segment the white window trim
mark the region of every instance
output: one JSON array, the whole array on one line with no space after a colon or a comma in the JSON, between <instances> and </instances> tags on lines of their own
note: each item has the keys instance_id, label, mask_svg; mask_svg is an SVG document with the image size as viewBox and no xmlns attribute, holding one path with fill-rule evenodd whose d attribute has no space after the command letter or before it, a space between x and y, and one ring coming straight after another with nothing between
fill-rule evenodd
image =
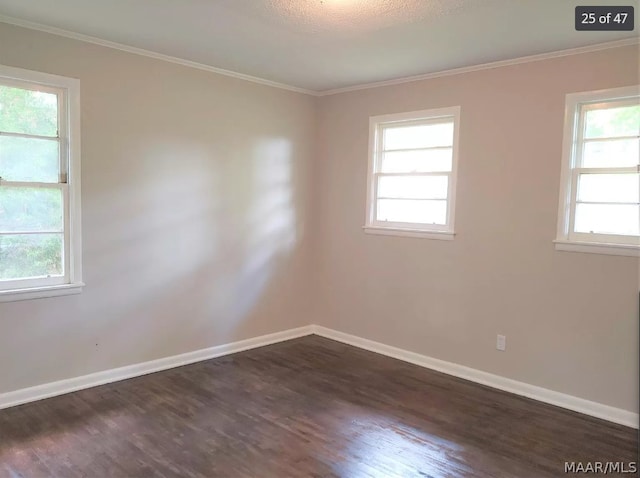
<instances>
[{"instance_id":1,"label":"white window trim","mask_svg":"<svg viewBox=\"0 0 640 478\"><path fill-rule=\"evenodd\" d=\"M370 117L369 126L369 140L366 212L364 229L364 233L373 234L412 237L441 240L453 240L455 236L454 228L459 144L460 116L461 106L449 107L394 114L380 115ZM378 127L385 124L399 122L418 121L436 119L442 117L453 117L454 123L454 136L452 146L452 169L449 174L449 185L447 203L447 225L442 225L386 222L376 221L374 217L375 205L374 171L378 141Z\"/></svg>"},{"instance_id":2,"label":"white window trim","mask_svg":"<svg viewBox=\"0 0 640 478\"><path fill-rule=\"evenodd\" d=\"M575 155L580 112L579 107L582 103L604 102L622 100L640 96L640 85L626 87L567 94L566 100L560 192L559 199L557 234L554 242L556 251L564 251L640 257L640 241L636 238L626 238L622 236L599 234L584 234L576 233L570 234L571 210L576 210L573 201L573 183Z\"/></svg>"},{"instance_id":3,"label":"white window trim","mask_svg":"<svg viewBox=\"0 0 640 478\"><path fill-rule=\"evenodd\" d=\"M364 232L368 234L380 235L399 236L430 239L441 240L453 240L455 236L455 233L451 232L431 231L415 229L388 227L367 226L363 226Z\"/></svg>"},{"instance_id":4,"label":"white window trim","mask_svg":"<svg viewBox=\"0 0 640 478\"><path fill-rule=\"evenodd\" d=\"M0 65L0 82L21 84L27 83L36 84L42 87L64 91L63 99L59 99L59 108L67 119L66 123L58 126L65 134L60 133L61 149L68 157L67 182L63 190L67 196L68 206L65 210L65 250L69 253L65 259L65 266L68 273L59 284L38 285L25 280L15 282L16 288L0 290L0 302L7 302L75 294L80 293L84 284L82 280L81 205L81 174L80 157L81 153L80 132L80 80L28 70Z\"/></svg>"}]
</instances>

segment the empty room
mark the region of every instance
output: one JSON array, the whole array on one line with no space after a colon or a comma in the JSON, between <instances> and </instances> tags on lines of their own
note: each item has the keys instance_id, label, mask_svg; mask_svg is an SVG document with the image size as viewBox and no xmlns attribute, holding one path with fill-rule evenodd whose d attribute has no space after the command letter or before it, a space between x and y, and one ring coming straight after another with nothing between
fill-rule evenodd
<instances>
[{"instance_id":1,"label":"empty room","mask_svg":"<svg viewBox=\"0 0 640 478\"><path fill-rule=\"evenodd\" d=\"M626 0L0 0L0 478L194 477L549 478L564 476L638 476L640 244L640 46L638 2Z\"/></svg>"}]
</instances>

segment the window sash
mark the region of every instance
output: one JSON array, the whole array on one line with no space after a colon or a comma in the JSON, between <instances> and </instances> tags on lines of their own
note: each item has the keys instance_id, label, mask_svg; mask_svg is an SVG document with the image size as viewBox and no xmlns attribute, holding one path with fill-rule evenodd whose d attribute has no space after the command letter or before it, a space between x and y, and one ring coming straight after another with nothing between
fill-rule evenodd
<instances>
[{"instance_id":1,"label":"window sash","mask_svg":"<svg viewBox=\"0 0 640 478\"><path fill-rule=\"evenodd\" d=\"M444 149L450 149L454 148L455 138L456 121L455 116L447 115L446 116L430 118L390 122L378 123L376 130L376 155L378 159L376 162L376 172L379 168L381 159L381 153L392 152L415 151L422 151ZM386 129L391 129L418 126L435 126L442 124L453 124L454 132L450 145L442 145L411 148L384 148L384 133Z\"/></svg>"},{"instance_id":2,"label":"window sash","mask_svg":"<svg viewBox=\"0 0 640 478\"><path fill-rule=\"evenodd\" d=\"M437 172L415 173L385 173L375 172L372 176L373 200L371 205L372 213L371 225L375 226L384 227L406 229L418 229L430 231L441 231L445 228L448 228L450 223L451 203L451 198L453 183L452 172ZM420 201L446 201L446 224L415 223L388 221L381 221L377 219L378 207L378 201L382 199ZM387 177L425 177L428 176L447 176L447 198L398 198L394 197L380 196L378 192L380 178Z\"/></svg>"},{"instance_id":3,"label":"window sash","mask_svg":"<svg viewBox=\"0 0 640 478\"><path fill-rule=\"evenodd\" d=\"M0 290L17 290L38 287L54 286L69 283L68 254L66 250L67 246L66 236L65 238L63 252L63 266L64 270L62 275L49 276L29 277L5 280L0 279ZM35 233L39 235L44 233ZM59 235L63 233L55 233Z\"/></svg>"},{"instance_id":4,"label":"window sash","mask_svg":"<svg viewBox=\"0 0 640 478\"><path fill-rule=\"evenodd\" d=\"M455 173L457 166L457 155L459 128L459 107L454 107L411 113L374 117L370 118L370 144L367 203L367 214L365 224L372 227L403 230L413 230L442 233L452 233L455 196ZM378 200L383 199L397 199L379 197L378 191L380 177L402 177L447 176L447 198L437 200L446 202L446 224L413 223L377 220L378 208ZM385 149L383 145L384 130L388 128L406 127L439 124L453 124L453 136L450 145L442 145L412 148ZM419 172L387 173L381 172L382 160L385 153L396 152L441 150L450 149L452 153L451 169L447 171ZM410 200L423 200L412 198L396 198ZM421 113L426 116L420 118Z\"/></svg>"},{"instance_id":5,"label":"window sash","mask_svg":"<svg viewBox=\"0 0 640 478\"><path fill-rule=\"evenodd\" d=\"M640 104L640 84L603 90L571 93L566 95L561 170L556 239L556 250L562 250L617 255L640 256L640 237L618 234L608 234L575 232L576 215L579 176L587 174L628 174L640 172L638 165L630 161L633 156L627 156L621 166L627 163L628 167L610 166L600 158L594 158L594 165L603 166L591 168L584 165L585 155L585 147L595 140L604 142L619 140L627 136L614 137L585 138L585 113L589 111L636 105ZM635 134L640 132L633 131L630 140L635 139Z\"/></svg>"},{"instance_id":6,"label":"window sash","mask_svg":"<svg viewBox=\"0 0 640 478\"><path fill-rule=\"evenodd\" d=\"M0 231L0 235L33 235L56 234L63 235L63 256L62 260L63 272L62 276L40 277L28 277L16 279L4 280L0 279L0 290L8 290L23 289L35 287L60 285L70 283L71 276L70 251L71 244L70 235L70 229L69 186L65 183L16 182L1 181L0 188L6 187L11 188L27 188L56 189L60 190L62 195L63 225L63 230L20 231Z\"/></svg>"},{"instance_id":7,"label":"window sash","mask_svg":"<svg viewBox=\"0 0 640 478\"><path fill-rule=\"evenodd\" d=\"M53 183L22 181L15 181L0 179L0 188L7 187L12 188L59 189L62 195L63 231L24 231L24 234L35 235L49 233L63 235L63 255L62 262L63 272L62 276L38 277L29 277L6 280L0 280L0 291L25 289L60 285L71 283L71 266L70 259L71 255L70 220L70 209L68 175L70 159L69 142L69 135L68 98L66 89L53 87L6 78L0 78L0 85L32 91L40 91L57 95L57 136L36 135L25 133L19 133L0 131L0 136L27 138L54 141L58 142L58 163L59 167L58 182ZM20 235L23 231L0 231L1 235Z\"/></svg>"},{"instance_id":8,"label":"window sash","mask_svg":"<svg viewBox=\"0 0 640 478\"><path fill-rule=\"evenodd\" d=\"M4 131L0 130L0 136L13 137L20 137L30 139L40 139L58 142L59 183L67 183L70 163L69 128L68 93L66 89L12 79L4 77L0 77L0 86L5 86L32 91L38 91L56 95L57 101L57 131L55 136L36 135L25 133L17 133ZM4 183L11 182L0 178L0 180Z\"/></svg>"},{"instance_id":9,"label":"window sash","mask_svg":"<svg viewBox=\"0 0 640 478\"><path fill-rule=\"evenodd\" d=\"M455 141L455 117L450 115L441 117L384 123L378 124L376 130L376 150L374 154L374 169L371 186L373 190L370 208L371 220L371 226L405 229L416 229L428 231L440 231L450 229L452 183L452 171L396 173L381 173L383 154L389 152L441 150L446 149L453 149ZM423 176L448 176L446 204L446 224L413 223L390 221L378 221L378 203L380 199L385 199L378 194L379 183L380 177L419 177ZM454 123L454 137L450 146L436 146L416 148L384 149L383 140L385 129L390 128L445 124Z\"/></svg>"},{"instance_id":10,"label":"window sash","mask_svg":"<svg viewBox=\"0 0 640 478\"><path fill-rule=\"evenodd\" d=\"M568 224L567 239L575 241L588 242L628 244L639 244L640 236L615 234L587 233L575 231L575 224L577 204L590 203L585 201L578 201L578 178L585 174L634 174L640 172L640 166L632 167L590 168L582 167L586 143L598 141L618 141L626 139L639 139L640 135L635 135L615 137L606 137L586 138L586 114L590 111L610 109L620 107L638 105L638 97L607 101L601 101L578 103L576 110L576 118L574 126L574 146L571 160L568 213Z\"/></svg>"},{"instance_id":11,"label":"window sash","mask_svg":"<svg viewBox=\"0 0 640 478\"><path fill-rule=\"evenodd\" d=\"M640 236L634 235L590 233L579 232L575 231L576 208L577 204L600 204L599 202L583 201L578 201L578 181L580 176L588 174L636 174L640 173L640 165L635 167L590 168L574 167L571 169L570 188L570 195L568 207L568 239L583 242L630 244L634 245L640 243ZM638 202L612 202L602 203L613 205L617 204L630 205L635 205L640 204L640 197ZM576 157L574 162L581 163L582 158Z\"/></svg>"},{"instance_id":12,"label":"window sash","mask_svg":"<svg viewBox=\"0 0 640 478\"><path fill-rule=\"evenodd\" d=\"M58 182L46 183L26 181L2 181L1 187L25 187L58 188L62 190L63 222L63 259L64 275L59 277L14 279L4 281L0 290L0 302L46 297L79 293L84 285L82 281L81 195L81 166L80 161L81 149L80 126L80 81L77 79L0 65L0 85L57 95L57 129L55 137L40 138L57 141L59 168ZM27 133L26 137L36 137Z\"/></svg>"},{"instance_id":13,"label":"window sash","mask_svg":"<svg viewBox=\"0 0 640 478\"><path fill-rule=\"evenodd\" d=\"M58 183L52 183L25 181L12 181L0 178L0 188L14 188L59 189L62 194L63 227L62 231L24 231L27 234L32 235L50 233L63 235L62 265L64 273L60 276L42 277L28 277L5 280L0 280L0 291L25 289L60 285L71 283L71 267L70 260L71 243L69 223L70 219L68 176L70 157L69 158L67 95L66 89L1 78L0 85L26 90L39 91L55 94L57 99L57 130L55 136L40 135L25 133L17 133L6 131L0 131L0 135L7 137L38 139L58 142ZM22 231L0 231L1 235L19 235Z\"/></svg>"},{"instance_id":14,"label":"window sash","mask_svg":"<svg viewBox=\"0 0 640 478\"><path fill-rule=\"evenodd\" d=\"M584 147L585 143L599 141L612 141L628 139L640 139L640 134L615 137L603 137L585 138L586 126L586 116L587 112L591 111L609 109L628 106L634 106L638 104L638 98L626 98L617 100L579 103L576 112L577 120L574 126L575 145L571 165L571 169L582 167L584 154Z\"/></svg>"},{"instance_id":15,"label":"window sash","mask_svg":"<svg viewBox=\"0 0 640 478\"><path fill-rule=\"evenodd\" d=\"M581 115L586 116L587 112L606 109L611 109L630 106L636 106L638 103L638 97L633 97L619 98L617 99L613 98L609 100L599 100L588 102L590 101L581 102L579 105Z\"/></svg>"}]
</instances>

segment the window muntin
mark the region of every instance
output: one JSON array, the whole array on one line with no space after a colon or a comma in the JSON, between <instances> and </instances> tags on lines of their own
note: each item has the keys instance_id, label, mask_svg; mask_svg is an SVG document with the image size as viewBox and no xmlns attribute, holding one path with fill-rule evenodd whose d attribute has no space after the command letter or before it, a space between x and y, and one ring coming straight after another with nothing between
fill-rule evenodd
<instances>
[{"instance_id":1,"label":"window muntin","mask_svg":"<svg viewBox=\"0 0 640 478\"><path fill-rule=\"evenodd\" d=\"M563 191L561 198L559 225L559 240L589 243L621 245L637 245L640 238L640 103L637 88L624 88L608 91L568 95L567 106L567 124L565 128L566 139L563 181Z\"/></svg>"},{"instance_id":2,"label":"window muntin","mask_svg":"<svg viewBox=\"0 0 640 478\"><path fill-rule=\"evenodd\" d=\"M0 66L0 300L10 299L9 293L56 288L62 286L81 285L79 190L79 121L77 80Z\"/></svg>"},{"instance_id":3,"label":"window muntin","mask_svg":"<svg viewBox=\"0 0 640 478\"><path fill-rule=\"evenodd\" d=\"M394 115L371 117L371 144L367 217L366 227L452 233L455 192L455 182L459 107Z\"/></svg>"}]
</instances>

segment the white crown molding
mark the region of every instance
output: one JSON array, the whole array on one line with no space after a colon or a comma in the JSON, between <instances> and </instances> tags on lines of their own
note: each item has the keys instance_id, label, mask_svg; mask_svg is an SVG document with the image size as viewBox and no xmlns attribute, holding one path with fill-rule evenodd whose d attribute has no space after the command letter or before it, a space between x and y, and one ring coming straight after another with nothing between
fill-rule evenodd
<instances>
[{"instance_id":1,"label":"white crown molding","mask_svg":"<svg viewBox=\"0 0 640 478\"><path fill-rule=\"evenodd\" d=\"M317 96L318 92L281 83L208 65L193 61L167 55L102 39L95 37L74 32L29 21L0 14L0 23L4 23L24 28L43 32L126 52L205 71L246 81L276 88L309 95Z\"/></svg>"},{"instance_id":2,"label":"white crown molding","mask_svg":"<svg viewBox=\"0 0 640 478\"><path fill-rule=\"evenodd\" d=\"M432 79L497 68L575 55L640 44L640 37L627 39L596 44L587 46L555 51L539 54L486 63L412 76L339 88L321 91L316 93L319 96L326 96L355 91L397 85L406 83Z\"/></svg>"},{"instance_id":3,"label":"white crown molding","mask_svg":"<svg viewBox=\"0 0 640 478\"><path fill-rule=\"evenodd\" d=\"M633 428L638 428L639 414L547 389L475 369L458 364L437 359L331 329L315 325L311 327L314 334L333 340L440 372L494 388L581 413Z\"/></svg>"},{"instance_id":4,"label":"white crown molding","mask_svg":"<svg viewBox=\"0 0 640 478\"><path fill-rule=\"evenodd\" d=\"M159 359L108 370L40 385L0 394L0 409L11 407L106 384L169 369L247 350L277 343L312 334L312 326L301 327L217 346Z\"/></svg>"},{"instance_id":5,"label":"white crown molding","mask_svg":"<svg viewBox=\"0 0 640 478\"><path fill-rule=\"evenodd\" d=\"M320 97L361 90L401 84L479 71L579 54L594 52L609 49L640 44L640 37L596 44L588 46L562 50L475 65L418 75L327 90L311 90L281 83L192 61L118 43L38 23L0 14L0 22L98 45L130 53L222 75L263 85L308 95Z\"/></svg>"}]
</instances>

